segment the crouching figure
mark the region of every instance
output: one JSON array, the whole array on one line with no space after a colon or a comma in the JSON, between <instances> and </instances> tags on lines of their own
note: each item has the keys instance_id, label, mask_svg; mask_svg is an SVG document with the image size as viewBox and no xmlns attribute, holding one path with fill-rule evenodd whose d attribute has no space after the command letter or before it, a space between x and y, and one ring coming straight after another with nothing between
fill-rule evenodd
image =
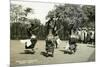
<instances>
[{"instance_id":1,"label":"crouching figure","mask_svg":"<svg viewBox=\"0 0 100 67\"><path fill-rule=\"evenodd\" d=\"M77 40L75 35L71 35L69 39L69 43L68 47L64 53L68 53L71 54L75 53L77 49L77 45L76 42Z\"/></svg>"},{"instance_id":2,"label":"crouching figure","mask_svg":"<svg viewBox=\"0 0 100 67\"><path fill-rule=\"evenodd\" d=\"M25 43L25 49L32 49L32 52L34 52L34 48L36 44L37 40L36 36L34 35L32 35L30 40L26 42Z\"/></svg>"},{"instance_id":3,"label":"crouching figure","mask_svg":"<svg viewBox=\"0 0 100 67\"><path fill-rule=\"evenodd\" d=\"M76 51L77 46L76 43L76 36L75 35L71 35L70 39L69 40L69 49L71 53L75 53Z\"/></svg>"},{"instance_id":4,"label":"crouching figure","mask_svg":"<svg viewBox=\"0 0 100 67\"><path fill-rule=\"evenodd\" d=\"M45 47L47 48L45 48L47 56L51 55L53 58L54 54L54 36L51 34L47 36L46 42L46 46Z\"/></svg>"}]
</instances>

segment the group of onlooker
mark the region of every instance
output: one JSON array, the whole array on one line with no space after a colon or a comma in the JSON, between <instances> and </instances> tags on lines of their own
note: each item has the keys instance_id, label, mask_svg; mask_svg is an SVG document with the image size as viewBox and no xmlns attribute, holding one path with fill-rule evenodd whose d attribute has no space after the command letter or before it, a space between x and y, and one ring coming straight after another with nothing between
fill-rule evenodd
<instances>
[{"instance_id":1,"label":"group of onlooker","mask_svg":"<svg viewBox=\"0 0 100 67\"><path fill-rule=\"evenodd\" d=\"M95 44L95 30L93 29L81 28L82 29L78 29L76 32L77 38L78 38L78 42L83 43Z\"/></svg>"}]
</instances>

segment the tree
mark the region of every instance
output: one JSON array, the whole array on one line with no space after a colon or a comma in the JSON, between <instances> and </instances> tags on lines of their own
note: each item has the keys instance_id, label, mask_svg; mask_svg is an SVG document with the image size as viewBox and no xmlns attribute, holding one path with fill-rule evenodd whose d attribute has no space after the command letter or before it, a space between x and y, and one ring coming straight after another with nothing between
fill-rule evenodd
<instances>
[{"instance_id":1,"label":"tree","mask_svg":"<svg viewBox=\"0 0 100 67\"><path fill-rule=\"evenodd\" d=\"M24 22L28 22L28 18L27 17L28 13L31 13L32 11L32 9L27 7L28 8L23 9L23 6L15 4L11 4L10 12L10 16L11 26L10 25L11 31L11 35L13 39L13 36L18 39L18 38L22 37L23 38L27 36L26 33L27 33L26 28L27 30L27 24Z\"/></svg>"},{"instance_id":2,"label":"tree","mask_svg":"<svg viewBox=\"0 0 100 67\"><path fill-rule=\"evenodd\" d=\"M22 6L21 5L11 4L10 13L10 18L11 22L19 22L19 18L22 14Z\"/></svg>"},{"instance_id":3,"label":"tree","mask_svg":"<svg viewBox=\"0 0 100 67\"><path fill-rule=\"evenodd\" d=\"M68 34L72 34L69 32L73 29L74 29L78 28L81 24L83 20L84 18L85 20L84 15L84 14L82 10L80 5L66 4L62 5L56 5L54 10L50 11L49 12L46 18L47 19L49 19L50 20L52 24L56 24L58 31L61 27L62 26L65 28L58 33L61 33L61 31L65 34L61 36L63 36L63 38L66 34L70 33ZM48 21L47 23L49 23Z\"/></svg>"},{"instance_id":4,"label":"tree","mask_svg":"<svg viewBox=\"0 0 100 67\"><path fill-rule=\"evenodd\" d=\"M58 5L54 6L57 8L54 10L49 12L47 16L47 20L49 18L53 18L53 22L56 18L56 21L59 21L60 20L62 25L65 23L63 22L70 24L81 23L81 21L84 17L83 18L83 13L81 8L80 5L79 5L65 4L63 5Z\"/></svg>"},{"instance_id":5,"label":"tree","mask_svg":"<svg viewBox=\"0 0 100 67\"><path fill-rule=\"evenodd\" d=\"M84 13L88 19L86 20L85 21L83 25L89 27L95 27L95 6L89 5L86 5L82 6L82 9Z\"/></svg>"},{"instance_id":6,"label":"tree","mask_svg":"<svg viewBox=\"0 0 100 67\"><path fill-rule=\"evenodd\" d=\"M40 25L41 23L39 19L35 18L36 19L29 19L30 24L33 25Z\"/></svg>"},{"instance_id":7,"label":"tree","mask_svg":"<svg viewBox=\"0 0 100 67\"><path fill-rule=\"evenodd\" d=\"M35 18L36 19L29 19L30 25L31 25L28 29L30 30L28 31L30 35L33 34L38 35L41 23L40 20Z\"/></svg>"},{"instance_id":8,"label":"tree","mask_svg":"<svg viewBox=\"0 0 100 67\"><path fill-rule=\"evenodd\" d=\"M11 22L20 22L18 23L24 22L28 20L27 16L30 12L31 14L33 9L28 7L24 9L23 10L23 6L15 4L11 4L10 14Z\"/></svg>"},{"instance_id":9,"label":"tree","mask_svg":"<svg viewBox=\"0 0 100 67\"><path fill-rule=\"evenodd\" d=\"M28 13L32 12L32 8L27 8L23 11L25 11L25 14L27 17Z\"/></svg>"}]
</instances>

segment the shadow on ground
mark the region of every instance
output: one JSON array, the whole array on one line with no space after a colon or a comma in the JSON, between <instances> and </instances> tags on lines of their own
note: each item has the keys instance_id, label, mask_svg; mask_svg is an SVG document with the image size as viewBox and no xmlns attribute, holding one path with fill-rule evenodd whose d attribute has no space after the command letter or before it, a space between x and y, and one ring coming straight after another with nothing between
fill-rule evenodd
<instances>
[{"instance_id":1,"label":"shadow on ground","mask_svg":"<svg viewBox=\"0 0 100 67\"><path fill-rule=\"evenodd\" d=\"M60 51L64 53L65 54L69 54L69 55L73 54L69 51L65 50L58 50Z\"/></svg>"},{"instance_id":2,"label":"shadow on ground","mask_svg":"<svg viewBox=\"0 0 100 67\"><path fill-rule=\"evenodd\" d=\"M33 54L36 53L29 50L24 50L24 52L19 53L22 54Z\"/></svg>"},{"instance_id":3,"label":"shadow on ground","mask_svg":"<svg viewBox=\"0 0 100 67\"><path fill-rule=\"evenodd\" d=\"M54 57L50 54L46 55L48 54L45 52L41 52L40 54L46 57Z\"/></svg>"}]
</instances>

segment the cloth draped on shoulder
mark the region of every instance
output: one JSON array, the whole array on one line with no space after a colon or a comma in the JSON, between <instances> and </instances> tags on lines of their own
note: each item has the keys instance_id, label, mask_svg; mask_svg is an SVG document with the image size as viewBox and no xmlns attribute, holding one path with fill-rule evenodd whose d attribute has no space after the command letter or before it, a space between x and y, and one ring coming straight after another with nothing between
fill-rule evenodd
<instances>
[{"instance_id":1,"label":"cloth draped on shoulder","mask_svg":"<svg viewBox=\"0 0 100 67\"><path fill-rule=\"evenodd\" d=\"M37 38L35 37L37 36L33 35L32 34L31 39L30 39L25 42L25 46L26 44L28 48L32 43L31 40L32 38L35 39Z\"/></svg>"}]
</instances>

